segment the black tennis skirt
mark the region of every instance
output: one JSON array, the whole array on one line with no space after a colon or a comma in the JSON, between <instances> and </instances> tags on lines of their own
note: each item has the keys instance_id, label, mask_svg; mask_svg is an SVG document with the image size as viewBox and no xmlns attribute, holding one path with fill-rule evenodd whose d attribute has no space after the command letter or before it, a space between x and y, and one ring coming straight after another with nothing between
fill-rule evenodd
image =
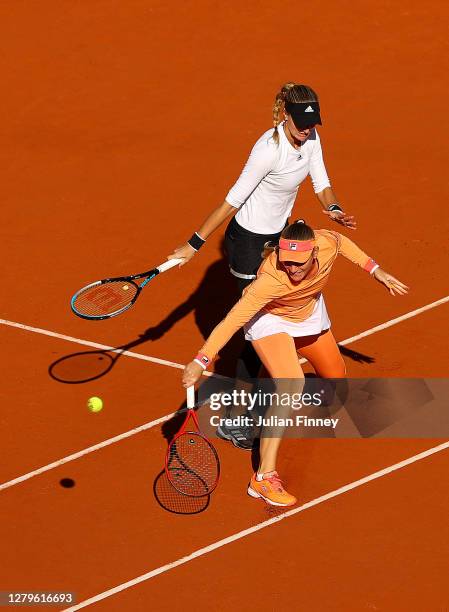
<instances>
[{"instance_id":1,"label":"black tennis skirt","mask_svg":"<svg viewBox=\"0 0 449 612\"><path fill-rule=\"evenodd\" d=\"M231 274L240 279L251 282L256 277L257 271L262 261L262 254L266 241L278 241L281 234L281 232L274 234L257 234L244 229L233 217L227 227L225 234L225 248L228 259Z\"/></svg>"}]
</instances>

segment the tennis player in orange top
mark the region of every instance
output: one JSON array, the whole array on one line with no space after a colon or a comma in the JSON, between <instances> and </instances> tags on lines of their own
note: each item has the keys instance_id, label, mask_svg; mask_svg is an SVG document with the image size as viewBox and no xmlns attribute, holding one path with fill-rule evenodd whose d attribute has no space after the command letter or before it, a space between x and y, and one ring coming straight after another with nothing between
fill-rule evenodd
<instances>
[{"instance_id":1,"label":"tennis player in orange top","mask_svg":"<svg viewBox=\"0 0 449 612\"><path fill-rule=\"evenodd\" d=\"M391 295L405 295L409 288L394 277L383 270L351 240L337 232L328 230L314 230L301 220L286 227L282 232L277 246L265 248L265 258L258 271L257 277L246 289L242 297L221 323L217 325L194 360L186 366L183 375L183 384L187 387L198 381L204 370L239 328L244 327L246 340L250 340L270 376L275 379L303 379L304 375L298 357L299 353L310 362L320 378L342 378L346 375L345 365L331 331L322 291L327 282L337 256L341 254L370 274L388 289ZM276 506L290 506L297 502L296 498L285 490L276 470L276 460L281 438L266 438L262 436L260 446L260 463L257 473L253 475L248 488L248 493Z\"/></svg>"}]
</instances>

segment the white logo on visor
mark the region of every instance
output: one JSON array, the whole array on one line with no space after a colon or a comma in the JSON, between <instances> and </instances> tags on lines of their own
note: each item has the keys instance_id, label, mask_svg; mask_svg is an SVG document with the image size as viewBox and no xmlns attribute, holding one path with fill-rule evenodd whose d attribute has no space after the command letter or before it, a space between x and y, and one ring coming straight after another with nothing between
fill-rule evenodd
<instances>
[{"instance_id":1,"label":"white logo on visor","mask_svg":"<svg viewBox=\"0 0 449 612\"><path fill-rule=\"evenodd\" d=\"M296 251L297 249L297 244L295 243L290 242L289 245L289 249L292 251Z\"/></svg>"},{"instance_id":2,"label":"white logo on visor","mask_svg":"<svg viewBox=\"0 0 449 612\"><path fill-rule=\"evenodd\" d=\"M305 110L304 112L314 112L313 108L310 106L308 106Z\"/></svg>"}]
</instances>

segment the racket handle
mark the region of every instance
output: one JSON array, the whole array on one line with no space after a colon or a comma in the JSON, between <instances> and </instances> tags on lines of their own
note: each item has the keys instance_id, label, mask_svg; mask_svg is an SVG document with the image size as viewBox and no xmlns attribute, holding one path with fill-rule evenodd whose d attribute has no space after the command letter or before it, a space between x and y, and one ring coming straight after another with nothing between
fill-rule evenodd
<instances>
[{"instance_id":1,"label":"racket handle","mask_svg":"<svg viewBox=\"0 0 449 612\"><path fill-rule=\"evenodd\" d=\"M195 406L195 388L193 384L192 386L188 387L187 388L187 408L192 410Z\"/></svg>"},{"instance_id":2,"label":"racket handle","mask_svg":"<svg viewBox=\"0 0 449 612\"><path fill-rule=\"evenodd\" d=\"M180 264L183 260L180 258L175 258L177 259L172 259L164 262L156 268L158 270L160 274Z\"/></svg>"}]
</instances>

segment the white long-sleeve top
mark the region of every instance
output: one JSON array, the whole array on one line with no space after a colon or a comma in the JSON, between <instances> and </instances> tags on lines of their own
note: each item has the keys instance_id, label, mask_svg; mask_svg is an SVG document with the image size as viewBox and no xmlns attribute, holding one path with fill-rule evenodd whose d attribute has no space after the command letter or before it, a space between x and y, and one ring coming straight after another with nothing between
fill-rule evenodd
<instances>
[{"instance_id":1,"label":"white long-sleeve top","mask_svg":"<svg viewBox=\"0 0 449 612\"><path fill-rule=\"evenodd\" d=\"M278 127L279 139L279 146L273 141L274 128L267 131L256 142L239 178L226 197L228 203L239 209L234 218L241 226L249 231L260 234L274 234L281 231L290 215L301 183L310 174L315 193L318 193L330 185L323 159L319 135L315 128L300 149L295 149L288 140L282 124Z\"/></svg>"}]
</instances>

